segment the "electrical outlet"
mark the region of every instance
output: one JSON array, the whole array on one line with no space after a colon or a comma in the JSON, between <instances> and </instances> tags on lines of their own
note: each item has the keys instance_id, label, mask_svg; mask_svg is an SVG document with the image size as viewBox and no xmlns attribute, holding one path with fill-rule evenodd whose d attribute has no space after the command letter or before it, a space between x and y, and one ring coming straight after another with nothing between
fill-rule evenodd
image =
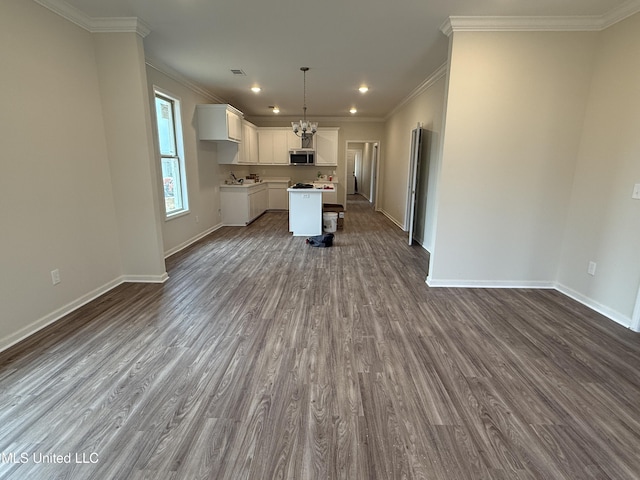
<instances>
[{"instance_id":1,"label":"electrical outlet","mask_svg":"<svg viewBox=\"0 0 640 480\"><path fill-rule=\"evenodd\" d=\"M635 199L640 199L640 184L636 184L635 183L634 188L632 195L632 198Z\"/></svg>"},{"instance_id":2,"label":"electrical outlet","mask_svg":"<svg viewBox=\"0 0 640 480\"><path fill-rule=\"evenodd\" d=\"M596 271L596 263L592 261L590 261L588 265L588 268L587 273L592 276L594 276Z\"/></svg>"},{"instance_id":3,"label":"electrical outlet","mask_svg":"<svg viewBox=\"0 0 640 480\"><path fill-rule=\"evenodd\" d=\"M197 215L196 214L195 219L196 224L199 224L199 216Z\"/></svg>"},{"instance_id":4,"label":"electrical outlet","mask_svg":"<svg viewBox=\"0 0 640 480\"><path fill-rule=\"evenodd\" d=\"M60 275L60 273L58 269L55 269L50 272L51 274L52 284L55 285L59 284L61 280Z\"/></svg>"}]
</instances>

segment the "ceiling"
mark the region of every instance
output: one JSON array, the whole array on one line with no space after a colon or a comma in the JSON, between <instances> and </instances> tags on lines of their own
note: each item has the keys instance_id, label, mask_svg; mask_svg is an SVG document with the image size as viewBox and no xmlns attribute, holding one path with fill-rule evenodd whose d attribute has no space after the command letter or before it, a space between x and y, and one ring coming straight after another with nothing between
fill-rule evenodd
<instances>
[{"instance_id":1,"label":"ceiling","mask_svg":"<svg viewBox=\"0 0 640 480\"><path fill-rule=\"evenodd\" d=\"M303 75L299 68L307 65L307 112L309 118L350 116L349 109L356 106L360 118L384 118L447 60L448 39L439 29L449 16L602 16L624 4L624 0L284 0L65 0L88 17L137 17L152 31L144 38L145 54L150 61L171 69L198 86L240 109L249 117L273 115L267 106L278 105L281 116L301 115L303 100ZM357 88L364 84L371 89L362 95ZM256 84L263 90L256 95L249 89ZM231 69L241 69L246 75L233 75Z\"/></svg>"}]
</instances>

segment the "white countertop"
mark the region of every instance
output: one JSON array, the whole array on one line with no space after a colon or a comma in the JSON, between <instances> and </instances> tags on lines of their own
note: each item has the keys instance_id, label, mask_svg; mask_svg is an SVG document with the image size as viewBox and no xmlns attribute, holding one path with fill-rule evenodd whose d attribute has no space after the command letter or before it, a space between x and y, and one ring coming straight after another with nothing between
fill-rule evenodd
<instances>
[{"instance_id":1,"label":"white countertop","mask_svg":"<svg viewBox=\"0 0 640 480\"><path fill-rule=\"evenodd\" d=\"M220 187L241 188L248 188L252 187L259 186L267 182L262 182L254 183L256 182L252 183L232 184L221 184Z\"/></svg>"},{"instance_id":2,"label":"white countertop","mask_svg":"<svg viewBox=\"0 0 640 480\"><path fill-rule=\"evenodd\" d=\"M263 182L269 183L270 182L290 182L292 178L288 177L264 177L260 180Z\"/></svg>"},{"instance_id":3,"label":"white countertop","mask_svg":"<svg viewBox=\"0 0 640 480\"><path fill-rule=\"evenodd\" d=\"M314 189L318 189L322 190L326 192L334 192L337 190L337 186L335 184L326 182L313 182L313 185Z\"/></svg>"},{"instance_id":4,"label":"white countertop","mask_svg":"<svg viewBox=\"0 0 640 480\"><path fill-rule=\"evenodd\" d=\"M337 176L321 175L323 176L317 177L312 181L314 182L327 183L339 183L338 180ZM332 177L330 181L329 177Z\"/></svg>"},{"instance_id":5,"label":"white countertop","mask_svg":"<svg viewBox=\"0 0 640 480\"><path fill-rule=\"evenodd\" d=\"M288 192L299 193L319 193L321 194L323 190L322 189L312 188L293 188L291 187L287 189Z\"/></svg>"},{"instance_id":6,"label":"white countertop","mask_svg":"<svg viewBox=\"0 0 640 480\"><path fill-rule=\"evenodd\" d=\"M223 187L230 187L245 188L262 184L271 183L290 183L290 177L264 177L259 182L247 183L247 179L242 184L238 183L228 183L230 184L224 183L220 185Z\"/></svg>"}]
</instances>

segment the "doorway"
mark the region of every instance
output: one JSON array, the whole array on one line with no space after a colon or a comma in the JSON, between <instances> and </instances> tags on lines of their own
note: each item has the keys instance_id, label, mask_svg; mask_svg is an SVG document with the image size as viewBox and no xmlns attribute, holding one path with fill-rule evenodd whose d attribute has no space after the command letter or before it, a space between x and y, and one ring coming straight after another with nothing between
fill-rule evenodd
<instances>
[{"instance_id":1,"label":"doorway","mask_svg":"<svg viewBox=\"0 0 640 480\"><path fill-rule=\"evenodd\" d=\"M346 190L348 195L358 194L367 201L375 206L377 195L378 181L377 183L379 164L379 141L375 140L348 140L346 144L345 178L347 182Z\"/></svg>"}]
</instances>

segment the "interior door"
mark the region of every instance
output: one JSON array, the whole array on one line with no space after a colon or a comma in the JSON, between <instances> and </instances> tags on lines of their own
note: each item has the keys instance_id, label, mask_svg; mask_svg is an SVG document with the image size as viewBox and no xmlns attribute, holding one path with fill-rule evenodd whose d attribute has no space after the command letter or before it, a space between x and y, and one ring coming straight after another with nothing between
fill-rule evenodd
<instances>
[{"instance_id":1,"label":"interior door","mask_svg":"<svg viewBox=\"0 0 640 480\"><path fill-rule=\"evenodd\" d=\"M411 245L413 244L415 221L416 199L416 195L417 179L419 174L421 145L421 138L422 128L417 128L412 130L411 141L410 166L409 173L408 206L407 218L408 224L408 244Z\"/></svg>"},{"instance_id":2,"label":"interior door","mask_svg":"<svg viewBox=\"0 0 640 480\"><path fill-rule=\"evenodd\" d=\"M370 195L370 202L374 204L377 200L376 196L377 186L377 180L378 144L373 144L373 152L371 164L371 172Z\"/></svg>"},{"instance_id":3,"label":"interior door","mask_svg":"<svg viewBox=\"0 0 640 480\"><path fill-rule=\"evenodd\" d=\"M634 309L632 315L631 329L636 332L640 332L640 287L639 287L636 301Z\"/></svg>"},{"instance_id":4,"label":"interior door","mask_svg":"<svg viewBox=\"0 0 640 480\"><path fill-rule=\"evenodd\" d=\"M357 151L353 149L349 149L347 152L347 194L351 195L356 193L355 183L356 179L355 174L355 160Z\"/></svg>"}]
</instances>

